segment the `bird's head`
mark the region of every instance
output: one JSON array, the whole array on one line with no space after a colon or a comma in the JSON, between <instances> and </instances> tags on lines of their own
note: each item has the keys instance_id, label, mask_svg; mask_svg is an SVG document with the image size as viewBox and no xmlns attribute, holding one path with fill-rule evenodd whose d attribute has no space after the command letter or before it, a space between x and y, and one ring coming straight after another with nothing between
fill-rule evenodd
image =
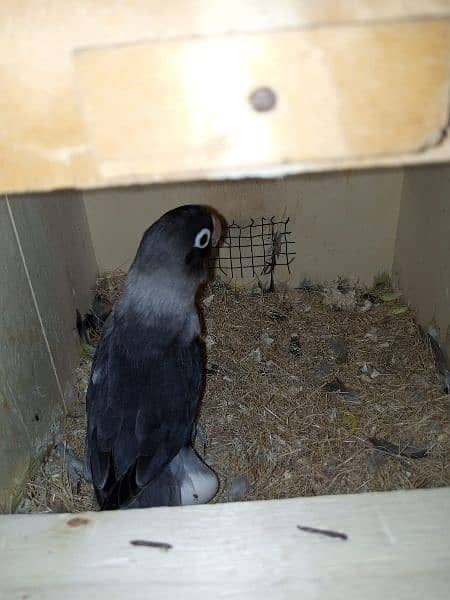
<instances>
[{"instance_id":1,"label":"bird's head","mask_svg":"<svg viewBox=\"0 0 450 600\"><path fill-rule=\"evenodd\" d=\"M222 234L222 218L210 208L198 205L184 205L176 208L166 213L148 228L144 234L128 276L126 290L136 297L142 299L145 292L151 292L153 299L161 308L164 302L170 303L176 300L181 304L186 304L192 301L199 286L207 277L212 247L218 244Z\"/></svg>"},{"instance_id":2,"label":"bird's head","mask_svg":"<svg viewBox=\"0 0 450 600\"><path fill-rule=\"evenodd\" d=\"M222 227L221 218L213 211L206 207L198 205L184 205L176 208L166 213L148 228L144 234L132 267L144 273L164 273L169 276L176 275L195 279L198 283L206 277L212 247L218 243L222 234Z\"/></svg>"}]
</instances>

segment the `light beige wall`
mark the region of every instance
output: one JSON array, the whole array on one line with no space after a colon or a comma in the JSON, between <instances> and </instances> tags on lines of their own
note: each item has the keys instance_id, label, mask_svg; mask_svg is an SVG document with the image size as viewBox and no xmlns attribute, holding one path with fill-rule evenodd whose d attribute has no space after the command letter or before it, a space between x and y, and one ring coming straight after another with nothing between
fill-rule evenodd
<instances>
[{"instance_id":1,"label":"light beige wall","mask_svg":"<svg viewBox=\"0 0 450 600\"><path fill-rule=\"evenodd\" d=\"M398 284L417 311L419 321L426 326L433 322L437 327L450 355L450 165L432 167L408 169L405 172L394 264L394 271Z\"/></svg>"},{"instance_id":2,"label":"light beige wall","mask_svg":"<svg viewBox=\"0 0 450 600\"><path fill-rule=\"evenodd\" d=\"M0 478L0 512L12 510L31 464L45 451L57 428L59 416L72 399L73 369L79 359L79 343L75 326L75 308L87 309L89 290L95 282L96 265L83 204L79 192L52 194L30 196L0 197Z\"/></svg>"},{"instance_id":3,"label":"light beige wall","mask_svg":"<svg viewBox=\"0 0 450 600\"><path fill-rule=\"evenodd\" d=\"M229 220L235 219L245 222L249 217L290 215L297 255L294 262L291 283L297 285L304 276L320 281L332 279L340 275L360 277L363 282L370 283L378 271L391 271L403 173L400 169L388 170L327 173L273 180L172 184L84 192L84 199L99 270L111 270L128 267L135 254L140 237L147 226L168 209L184 203L204 203L215 207Z\"/></svg>"}]
</instances>

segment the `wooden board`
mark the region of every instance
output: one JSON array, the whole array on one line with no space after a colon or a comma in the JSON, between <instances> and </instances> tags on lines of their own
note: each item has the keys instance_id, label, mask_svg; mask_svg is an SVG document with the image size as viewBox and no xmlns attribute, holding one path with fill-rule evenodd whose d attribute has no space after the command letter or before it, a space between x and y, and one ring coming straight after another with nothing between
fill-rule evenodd
<instances>
[{"instance_id":1,"label":"wooden board","mask_svg":"<svg viewBox=\"0 0 450 600\"><path fill-rule=\"evenodd\" d=\"M215 0L131 0L125 3L102 0L47 0L43 2L4 0L0 5L0 192L36 191L70 187L85 188L170 179L264 177L310 171L396 164L410 164L450 160L450 141L443 134L448 93L450 0L379 0L297 0L230 2ZM280 101L275 112L255 115L250 111L246 95L260 80L276 86ZM139 68L154 64L158 75L153 79ZM172 85L178 91L176 97L169 92ZM170 107L177 116L168 120ZM124 94L128 84L135 93ZM86 82L93 79L95 84L86 89Z\"/></svg>"},{"instance_id":2,"label":"wooden board","mask_svg":"<svg viewBox=\"0 0 450 600\"><path fill-rule=\"evenodd\" d=\"M439 143L448 120L450 83L450 21L432 21L424 23L399 23L366 27L323 28L250 35L239 35L88 50L78 53L75 59L80 85L80 96L95 160L102 178L112 181L133 173L156 181L204 177L214 173L220 176L237 171L255 171L280 165L287 166L315 161L351 159L420 152ZM273 110L257 112L248 100L253 90L268 86L277 96Z\"/></svg>"},{"instance_id":3,"label":"wooden board","mask_svg":"<svg viewBox=\"0 0 450 600\"><path fill-rule=\"evenodd\" d=\"M141 599L196 599L201 598L254 599L365 599L393 598L400 600L447 599L450 586L450 489L440 489L323 497L165 509L153 509L103 513L0 516L0 560L2 575L0 579L0 597L11 599ZM335 530L347 534L347 540L301 531L297 525ZM129 544L135 539L170 543L173 548L168 550Z\"/></svg>"}]
</instances>

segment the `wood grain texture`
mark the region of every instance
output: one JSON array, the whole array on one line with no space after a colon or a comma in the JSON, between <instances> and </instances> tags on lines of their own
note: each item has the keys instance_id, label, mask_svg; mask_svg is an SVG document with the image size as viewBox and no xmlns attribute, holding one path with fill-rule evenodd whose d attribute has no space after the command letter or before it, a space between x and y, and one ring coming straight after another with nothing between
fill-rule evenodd
<instances>
[{"instance_id":1,"label":"wood grain texture","mask_svg":"<svg viewBox=\"0 0 450 600\"><path fill-rule=\"evenodd\" d=\"M0 518L1 598L31 599L114 598L168 599L210 597L214 598L331 599L353 598L410 600L428 598L436 600L448 598L450 549L449 489L323 497L165 509L153 509L73 515L16 515ZM348 540L344 540L298 530L297 525L337 531L347 534ZM134 539L170 544L172 549L130 544Z\"/></svg>"},{"instance_id":2,"label":"wood grain texture","mask_svg":"<svg viewBox=\"0 0 450 600\"><path fill-rule=\"evenodd\" d=\"M65 187L87 188L167 179L163 169L148 169L148 155L155 156L155 147L148 142L143 148L131 127L131 146L127 145L129 123L111 97L106 116L108 130L121 139L123 152L113 165L106 154L98 153L99 137L88 120L93 108L80 91L81 85L74 69L74 53L82 49L133 44L144 41L165 41L203 36L227 36L235 54L245 51L241 42L231 44L233 35L249 40L270 30L301 30L314 39L325 38L325 46L335 43L344 30L358 30L359 42L352 49L345 68L337 52L337 63L321 61L322 43L303 42L301 46L306 52L299 64L299 75L283 66L283 91L294 88L299 118L291 125L303 157L312 153L313 159L302 162L291 156L292 141L284 143L285 126L257 125L253 114L243 130L248 135L255 131L255 143L263 139L262 149L246 140L242 148L225 148L225 154L233 154L217 169L217 154L224 154L222 131L215 135L215 123L203 132L201 104L197 99L194 85L179 97L182 110L189 108L189 120L194 122L194 146L208 140L211 158L189 170L169 155L164 158L172 163L170 178L232 178L252 175L264 177L300 172L368 166L446 161L450 155L448 139L432 147L437 138L433 117L440 112L448 82L445 75L441 81L441 96L429 96L420 117L412 116L409 105L412 98L417 104L430 81L436 94L448 34L449 0L384 0L374 3L369 0L290 0L249 2L209 0L175 0L169 3L153 0L108 1L68 0L24 1L6 0L0 4L0 88L1 135L0 140L0 190L7 192L48 190ZM385 124L402 123L411 131L413 146L417 139L417 125L432 125L424 142L431 148L424 152L399 149L400 141L387 154L365 155L359 149L367 150L364 132L356 125L367 118L368 138L382 136L384 127L369 120L392 93L384 85L393 78L397 86L404 83L397 103L406 102L403 117L397 120L398 113L385 111ZM395 52L386 75L377 88L378 68L384 63L376 58L372 90L380 100L364 107L364 91L370 83L370 74L359 68L364 62L366 42L369 49L380 43L378 28L391 23L397 36L394 21L399 24L399 45L393 39L386 46ZM251 51L249 55L242 54L237 73L224 72L224 80L246 89L258 74ZM228 114L221 125L226 131L226 147L234 138L248 104L241 103L235 119L229 111L234 107L226 94L222 99L228 101ZM291 60L279 47L264 42L262 60L276 74L279 61ZM113 75L136 82L133 64L125 64L125 72L115 70ZM403 77L402 65L411 70L408 55L419 61L414 77ZM336 131L339 143L335 150L350 143L350 152L336 155L332 152ZM277 159L272 162L261 159L260 153L270 146ZM406 42L400 32L407 21L415 34ZM329 105L325 120L316 132L315 127L324 105ZM157 122L164 122L157 116L166 109L157 104L151 111ZM277 114L286 119L286 102L282 102ZM296 85L297 79L308 84L307 92ZM344 115L350 88L353 101ZM117 138L107 153L117 153ZM174 119L174 123L183 123L187 113ZM320 111L304 112L319 103ZM356 123L351 122L356 101ZM263 64L258 66L260 73L266 74ZM328 127L330 119L333 126L329 136ZM421 70L427 60L429 69ZM174 72L179 76L180 63Z\"/></svg>"},{"instance_id":3,"label":"wood grain texture","mask_svg":"<svg viewBox=\"0 0 450 600\"><path fill-rule=\"evenodd\" d=\"M61 416L65 408L70 407L74 397L74 368L79 364L80 344L75 325L75 308L84 312L90 305L92 296L91 289L96 280L97 268L84 206L79 192L60 192L54 194L17 196L8 199L0 197L0 500L0 512L9 512L14 509L22 494L29 467L41 461L49 446L53 444Z\"/></svg>"},{"instance_id":4,"label":"wood grain texture","mask_svg":"<svg viewBox=\"0 0 450 600\"><path fill-rule=\"evenodd\" d=\"M212 173L224 174L238 170L253 171L279 165L287 166L314 161L349 159L418 152L438 142L447 123L450 86L450 21L424 23L401 23L363 27L324 28L249 35L238 35L87 50L76 54L75 62L80 83L80 96L97 165L102 178L112 181L132 173L155 180L172 180L182 178L201 178ZM249 101L252 90L268 85L277 95L277 105L269 112L256 112Z\"/></svg>"},{"instance_id":5,"label":"wood grain texture","mask_svg":"<svg viewBox=\"0 0 450 600\"><path fill-rule=\"evenodd\" d=\"M64 407L46 345L42 328L31 293L30 284L20 251L6 199L0 197L0 408L0 512L9 511L16 506L25 480L33 460L41 457L46 446L51 443L53 425L59 418Z\"/></svg>"},{"instance_id":6,"label":"wood grain texture","mask_svg":"<svg viewBox=\"0 0 450 600\"><path fill-rule=\"evenodd\" d=\"M393 264L394 282L416 309L416 317L419 323L426 328L431 324L436 327L450 358L450 177L450 163L437 168L425 168L409 169L405 172Z\"/></svg>"}]
</instances>

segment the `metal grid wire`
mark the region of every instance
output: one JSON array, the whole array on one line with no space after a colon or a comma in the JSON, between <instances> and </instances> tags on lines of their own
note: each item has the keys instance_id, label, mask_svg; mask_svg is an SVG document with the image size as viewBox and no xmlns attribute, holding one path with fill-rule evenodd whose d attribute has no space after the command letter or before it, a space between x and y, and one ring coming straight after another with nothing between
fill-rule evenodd
<instances>
[{"instance_id":1,"label":"metal grid wire","mask_svg":"<svg viewBox=\"0 0 450 600\"><path fill-rule=\"evenodd\" d=\"M262 217L257 220L253 219L246 225L239 225L233 221L227 228L223 242L212 259L211 267L214 265L227 276L232 278L238 276L242 277L250 271L253 276L272 274L277 266L285 266L291 274L290 265L294 259L295 253L292 246L295 242L289 239L292 232L288 230L289 218L285 220L277 220L273 217L269 218Z\"/></svg>"}]
</instances>

